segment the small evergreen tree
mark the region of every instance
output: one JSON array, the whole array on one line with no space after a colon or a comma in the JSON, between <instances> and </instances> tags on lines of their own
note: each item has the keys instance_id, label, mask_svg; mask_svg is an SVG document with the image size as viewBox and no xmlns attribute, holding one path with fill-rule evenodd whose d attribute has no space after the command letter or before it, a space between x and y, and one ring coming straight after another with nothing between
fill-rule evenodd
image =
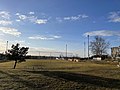
<instances>
[{"instance_id":1,"label":"small evergreen tree","mask_svg":"<svg viewBox=\"0 0 120 90\"><path fill-rule=\"evenodd\" d=\"M16 68L16 64L19 62L21 62L25 61L25 57L28 52L28 49L30 48L26 47L18 47L21 45L17 43L15 46L14 44L10 47L13 49L9 50L8 49L7 55L8 59L13 60L15 61L14 68L15 69Z\"/></svg>"}]
</instances>

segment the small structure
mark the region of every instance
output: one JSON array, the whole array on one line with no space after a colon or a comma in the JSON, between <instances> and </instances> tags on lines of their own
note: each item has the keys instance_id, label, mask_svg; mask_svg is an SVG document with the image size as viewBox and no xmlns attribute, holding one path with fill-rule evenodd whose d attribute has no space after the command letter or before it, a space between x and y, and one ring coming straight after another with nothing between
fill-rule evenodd
<instances>
[{"instance_id":1,"label":"small structure","mask_svg":"<svg viewBox=\"0 0 120 90\"><path fill-rule=\"evenodd\" d=\"M101 57L94 57L93 60L101 61Z\"/></svg>"},{"instance_id":2,"label":"small structure","mask_svg":"<svg viewBox=\"0 0 120 90\"><path fill-rule=\"evenodd\" d=\"M102 57L98 55L94 55L93 57L92 55L93 60L101 61L102 59Z\"/></svg>"},{"instance_id":3,"label":"small structure","mask_svg":"<svg viewBox=\"0 0 120 90\"><path fill-rule=\"evenodd\" d=\"M73 60L76 62L79 62L79 60L77 59Z\"/></svg>"},{"instance_id":4,"label":"small structure","mask_svg":"<svg viewBox=\"0 0 120 90\"><path fill-rule=\"evenodd\" d=\"M99 61L104 60L109 58L109 56L107 55L95 55L91 57L91 59Z\"/></svg>"},{"instance_id":5,"label":"small structure","mask_svg":"<svg viewBox=\"0 0 120 90\"><path fill-rule=\"evenodd\" d=\"M120 46L118 47L112 47L111 50L111 55L113 59L115 59L120 58Z\"/></svg>"}]
</instances>

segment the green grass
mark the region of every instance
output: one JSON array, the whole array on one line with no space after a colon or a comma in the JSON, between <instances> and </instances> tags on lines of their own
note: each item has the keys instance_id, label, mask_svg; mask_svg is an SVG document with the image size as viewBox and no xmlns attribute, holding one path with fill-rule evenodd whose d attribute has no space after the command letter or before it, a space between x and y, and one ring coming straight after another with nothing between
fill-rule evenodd
<instances>
[{"instance_id":1,"label":"green grass","mask_svg":"<svg viewBox=\"0 0 120 90\"><path fill-rule=\"evenodd\" d=\"M14 62L13 61L9 62L4 62L0 63L0 90L120 90L120 68L117 67L117 63L107 62L88 62L90 61L84 62L74 62L59 60L27 60L26 62L18 63L16 69L12 69L14 64Z\"/></svg>"}]
</instances>

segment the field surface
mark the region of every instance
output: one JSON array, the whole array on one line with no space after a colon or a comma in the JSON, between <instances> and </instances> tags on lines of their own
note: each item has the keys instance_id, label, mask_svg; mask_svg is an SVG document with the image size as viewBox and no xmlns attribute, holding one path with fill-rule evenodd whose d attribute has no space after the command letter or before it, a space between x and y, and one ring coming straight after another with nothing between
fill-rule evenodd
<instances>
[{"instance_id":1,"label":"field surface","mask_svg":"<svg viewBox=\"0 0 120 90\"><path fill-rule=\"evenodd\" d=\"M74 62L59 60L27 60L26 62L18 63L16 69L12 69L14 64L14 62L13 61L7 62L1 62L0 65L0 90L120 90L120 67L117 67L117 63L107 62L87 62L89 61L83 62Z\"/></svg>"}]
</instances>

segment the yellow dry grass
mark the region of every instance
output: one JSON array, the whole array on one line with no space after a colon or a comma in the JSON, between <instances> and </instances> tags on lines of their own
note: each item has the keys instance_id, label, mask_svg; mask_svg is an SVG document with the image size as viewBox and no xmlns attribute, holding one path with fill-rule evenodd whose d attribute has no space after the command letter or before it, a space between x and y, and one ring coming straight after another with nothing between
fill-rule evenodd
<instances>
[{"instance_id":1,"label":"yellow dry grass","mask_svg":"<svg viewBox=\"0 0 120 90\"><path fill-rule=\"evenodd\" d=\"M18 63L16 69L13 69L14 62L13 61L0 63L0 80L1 84L0 86L0 90L24 90L65 90L63 89L70 90L75 90L73 89L84 90L107 90L111 89L115 90L119 90L120 88L120 68L117 67L117 63L107 62L92 62L88 61L84 62L73 62L61 60L27 60L26 62Z\"/></svg>"}]
</instances>

